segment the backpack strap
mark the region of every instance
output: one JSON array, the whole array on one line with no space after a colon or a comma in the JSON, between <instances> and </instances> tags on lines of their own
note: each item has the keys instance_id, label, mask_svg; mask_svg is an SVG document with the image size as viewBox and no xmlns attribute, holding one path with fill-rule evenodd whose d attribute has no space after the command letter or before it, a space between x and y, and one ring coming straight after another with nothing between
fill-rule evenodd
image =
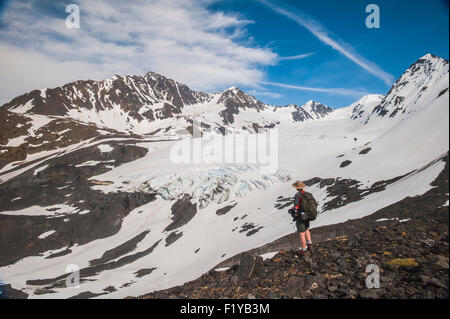
<instances>
[{"instance_id":1,"label":"backpack strap","mask_svg":"<svg viewBox=\"0 0 450 319\"><path fill-rule=\"evenodd\" d=\"M295 209L298 210L300 209L303 196L301 195L306 191L302 190L300 193L300 195L299 202L297 206L295 206Z\"/></svg>"}]
</instances>

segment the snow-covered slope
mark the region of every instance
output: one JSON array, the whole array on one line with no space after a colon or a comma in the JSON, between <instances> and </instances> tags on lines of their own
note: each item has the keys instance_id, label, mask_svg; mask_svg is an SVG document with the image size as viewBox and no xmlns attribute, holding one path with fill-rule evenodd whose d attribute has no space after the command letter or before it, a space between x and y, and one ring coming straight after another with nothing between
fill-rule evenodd
<instances>
[{"instance_id":1,"label":"snow-covered slope","mask_svg":"<svg viewBox=\"0 0 450 319\"><path fill-rule=\"evenodd\" d=\"M9 225L8 232L0 232L5 254L0 269L3 280L37 298L64 298L82 294L105 298L134 296L182 284L198 277L233 255L268 243L293 231L295 227L286 211L293 201L292 181L299 179L306 182L309 190L319 202L320 215L311 227L337 223L365 216L409 196L424 194L444 167L443 157L449 150L449 120L448 63L443 59L427 55L409 68L398 80L387 95L367 95L346 108L334 110L315 102L309 102L302 107L295 105L281 107L266 105L234 87L215 94L176 93L173 98L163 97L166 102L175 103L177 96L187 100L170 117L157 116L141 128L161 129L156 135L105 135L51 152L36 154L21 163L11 163L0 170L1 223ZM250 139L257 133L275 137L273 147L276 171L265 171L247 156L257 143ZM99 110L99 120L119 131L130 128L123 119L131 113L118 104L115 110ZM65 267L71 263L81 269L80 288L65 288ZM192 139L177 130L191 126L194 119L202 123L202 138ZM192 151L186 159L177 152L185 145L189 151L200 146L200 152ZM29 114L29 105L18 109L9 104L10 111ZM119 116L120 128L108 111ZM220 148L222 161L213 161ZM25 233L20 226L29 221ZM235 133L222 135L222 129ZM226 154L231 154L232 161L226 161ZM155 103L149 107L156 114Z\"/></svg>"},{"instance_id":2,"label":"snow-covered slope","mask_svg":"<svg viewBox=\"0 0 450 319\"><path fill-rule=\"evenodd\" d=\"M389 117L391 123L397 123L403 119L410 116L424 107L439 97L448 92L449 74L449 68L448 61L442 58L437 57L431 54L427 54L412 64L394 84L390 90L379 104L374 108L372 114L366 117L366 122L371 124Z\"/></svg>"},{"instance_id":3,"label":"snow-covered slope","mask_svg":"<svg viewBox=\"0 0 450 319\"><path fill-rule=\"evenodd\" d=\"M360 99L349 106L352 110L351 119L358 120L362 123L366 123L367 119L374 109L374 107L380 104L384 97L383 95L371 94L364 96Z\"/></svg>"}]
</instances>

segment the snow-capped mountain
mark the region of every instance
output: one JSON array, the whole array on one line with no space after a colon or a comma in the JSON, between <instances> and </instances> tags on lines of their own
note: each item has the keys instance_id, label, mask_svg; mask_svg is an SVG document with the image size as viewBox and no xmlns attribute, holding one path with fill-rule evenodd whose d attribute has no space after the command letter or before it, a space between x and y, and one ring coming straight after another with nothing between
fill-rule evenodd
<instances>
[{"instance_id":1,"label":"snow-capped mountain","mask_svg":"<svg viewBox=\"0 0 450 319\"><path fill-rule=\"evenodd\" d=\"M373 109L372 114L368 115L366 119L367 123L375 121L381 117L397 118L404 118L421 109L448 91L448 72L449 68L448 61L442 58L437 57L431 54L427 54L412 64L394 84L390 90L379 104Z\"/></svg>"},{"instance_id":2,"label":"snow-capped mountain","mask_svg":"<svg viewBox=\"0 0 450 319\"><path fill-rule=\"evenodd\" d=\"M302 106L302 109L306 111L313 119L320 119L325 117L333 111L333 108L330 107L314 101L312 99Z\"/></svg>"},{"instance_id":3,"label":"snow-capped mountain","mask_svg":"<svg viewBox=\"0 0 450 319\"><path fill-rule=\"evenodd\" d=\"M97 297L113 298L138 295L179 285L209 271L229 257L271 242L295 230L286 209L292 204L292 180L302 179L319 203L320 214L311 227L335 224L369 215L404 198L424 194L445 166L443 159L449 151L449 122L448 61L428 54L407 69L386 95L367 95L346 108L334 109L312 101L302 105L274 106L265 104L235 87L216 93L201 93L154 73L141 77L113 77L104 81L78 81L59 88L33 91L16 98L0 108L2 128L0 142L0 271L3 280L34 298ZM273 160L277 169L272 172L262 171L250 151L259 148L275 152L262 160ZM76 265L80 270L80 288L74 289L66 287L66 265ZM250 138L257 133L274 134L266 149ZM201 139L191 139L194 120L200 123Z\"/></svg>"},{"instance_id":4,"label":"snow-capped mountain","mask_svg":"<svg viewBox=\"0 0 450 319\"><path fill-rule=\"evenodd\" d=\"M192 119L189 111L185 113L186 108L196 106L197 110L204 106L213 104L220 107L216 110L215 118L211 118L209 125L216 123L216 125L233 126L236 116L243 111L249 111L260 112L275 109L245 93L237 87L232 87L218 93L206 93L193 91L186 86L156 73L150 72L143 76L121 76L117 75L102 81L79 81L67 84L61 87L50 89L35 90L20 96L5 104L2 108L17 114L35 114L39 115L70 118L86 123L92 123L99 127L130 133L149 133L148 127L155 126L151 123L158 120L173 119ZM301 107L306 119L320 118L331 112L333 109L311 101Z\"/></svg>"},{"instance_id":5,"label":"snow-capped mountain","mask_svg":"<svg viewBox=\"0 0 450 319\"><path fill-rule=\"evenodd\" d=\"M285 112L287 108L291 113L293 121L298 122L303 122L311 120L316 120L324 118L329 114L334 111L334 109L317 102L311 100L301 106L294 104L290 104L281 108L279 107L274 111Z\"/></svg>"},{"instance_id":6,"label":"snow-capped mountain","mask_svg":"<svg viewBox=\"0 0 450 319\"><path fill-rule=\"evenodd\" d=\"M151 121L168 117L180 113L180 109L187 105L191 105L210 100L211 96L205 93L195 92L184 85L149 71L145 76L121 76L117 75L102 81L79 81L71 83L52 89L35 90L18 97L3 106L8 110L18 113L31 113L45 115L68 115L76 118L76 113L91 110L97 112L117 109L131 119L141 121L145 119Z\"/></svg>"},{"instance_id":7,"label":"snow-capped mountain","mask_svg":"<svg viewBox=\"0 0 450 319\"><path fill-rule=\"evenodd\" d=\"M49 151L56 146L63 147L76 144L99 135L118 134L145 134L156 135L163 134L172 138L178 138L192 134L193 121L201 123L200 130L223 135L228 132L237 133L252 133L276 127L282 123L301 122L324 118L334 109L312 101L302 106L292 105L283 107L268 105L245 93L235 86L218 93L206 93L193 91L186 86L156 73L150 72L143 76L121 76L117 75L102 81L77 81L57 88L34 90L15 98L0 108L0 122L5 129L0 132L0 143L6 147L0 156L0 167L15 160L25 159L26 155L44 151Z\"/></svg>"}]
</instances>

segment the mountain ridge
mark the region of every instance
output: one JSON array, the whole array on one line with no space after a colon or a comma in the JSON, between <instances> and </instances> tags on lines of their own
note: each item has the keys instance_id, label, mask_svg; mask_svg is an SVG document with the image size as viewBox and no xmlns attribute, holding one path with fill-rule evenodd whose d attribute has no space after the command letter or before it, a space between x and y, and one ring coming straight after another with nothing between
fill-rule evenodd
<instances>
[{"instance_id":1,"label":"mountain ridge","mask_svg":"<svg viewBox=\"0 0 450 319\"><path fill-rule=\"evenodd\" d=\"M229 258L273 242L293 232L295 226L286 210L293 202L292 180L301 179L319 203L320 212L312 227L338 229L340 224L361 219L389 206L402 207L402 201L435 190L433 182L447 167L445 156L448 152L448 66L433 58L439 67L431 67L424 61L406 70L406 75L387 95L367 95L346 108L335 109L318 120L305 110L328 110L312 101L306 106L269 107L235 87L228 88L223 94L195 95L174 82L162 80L150 73L152 87L142 78L105 81L101 93L75 86L57 91L36 91L37 99L53 99L54 105L59 101L77 101L67 116L43 115L30 112L34 105L25 100L16 105L21 112L0 108L0 122L6 130L0 131L0 252L0 271L5 282L34 298L98 297L107 298L144 295L150 291L175 287L200 277ZM269 144L272 153L256 161L249 157L250 143L233 145L233 160L224 159L222 154L231 154L221 141L252 141L255 133L276 137ZM66 289L64 268L68 263L80 265L81 290ZM105 93L126 98L123 107L131 107L139 116L149 111L147 120L140 122ZM431 203L421 211L411 213L406 209L401 219L418 218L434 212L435 204ZM201 123L202 139L192 139L194 120ZM448 189L439 192L439 205L448 198ZM199 161L192 156L191 149L198 142L202 148L194 153L199 156ZM260 170L267 162L275 167L274 171ZM108 103L113 103L113 108L96 112ZM395 103L399 95L405 99ZM379 112L383 107L388 113Z\"/></svg>"}]
</instances>

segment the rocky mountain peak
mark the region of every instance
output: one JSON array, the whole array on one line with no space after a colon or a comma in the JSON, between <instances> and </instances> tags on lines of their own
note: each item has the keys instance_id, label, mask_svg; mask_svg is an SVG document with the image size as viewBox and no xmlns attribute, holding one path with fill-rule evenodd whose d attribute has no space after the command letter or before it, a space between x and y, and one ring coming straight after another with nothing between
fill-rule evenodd
<instances>
[{"instance_id":1,"label":"rocky mountain peak","mask_svg":"<svg viewBox=\"0 0 450 319\"><path fill-rule=\"evenodd\" d=\"M380 103L373 110L373 115L380 117L388 116L392 118L402 114L409 114L418 110L422 107L441 95L444 90L448 90L448 77L449 67L446 59L428 53L412 64L396 81Z\"/></svg>"},{"instance_id":2,"label":"rocky mountain peak","mask_svg":"<svg viewBox=\"0 0 450 319\"><path fill-rule=\"evenodd\" d=\"M255 110L258 112L263 110L268 106L262 102L258 100L252 96L247 94L238 88L233 86L219 93L218 103L221 103L225 105L225 109L220 113L223 118L223 122L226 124L232 124L234 121L234 115L239 114L240 110L251 109Z\"/></svg>"},{"instance_id":3,"label":"rocky mountain peak","mask_svg":"<svg viewBox=\"0 0 450 319\"><path fill-rule=\"evenodd\" d=\"M300 107L303 109L311 115L313 119L320 119L324 117L330 113L334 111L334 109L330 107L312 100L310 100Z\"/></svg>"}]
</instances>

